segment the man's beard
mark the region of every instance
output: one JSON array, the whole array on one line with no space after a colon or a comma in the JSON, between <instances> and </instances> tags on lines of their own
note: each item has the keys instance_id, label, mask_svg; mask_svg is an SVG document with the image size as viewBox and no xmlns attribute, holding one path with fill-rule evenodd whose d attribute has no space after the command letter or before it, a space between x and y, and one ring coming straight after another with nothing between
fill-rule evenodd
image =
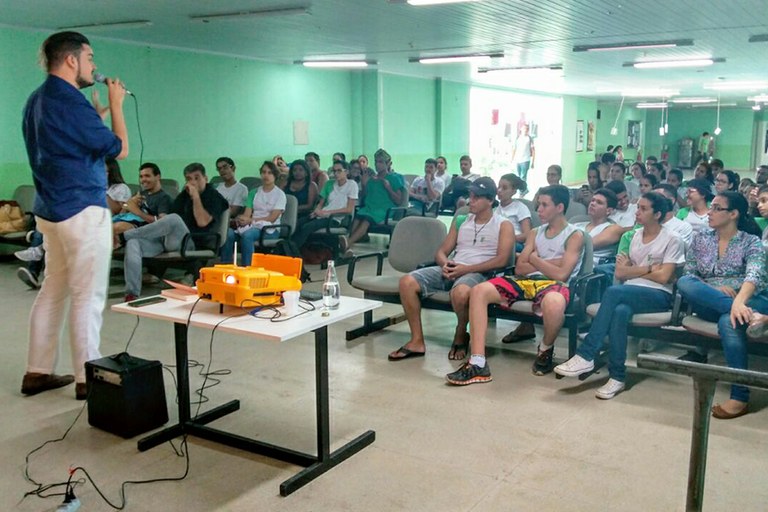
<instances>
[{"instance_id":1,"label":"man's beard","mask_svg":"<svg viewBox=\"0 0 768 512\"><path fill-rule=\"evenodd\" d=\"M94 81L92 78L89 80L81 74L79 64L78 67L78 71L76 79L76 82L79 89L84 89L93 85L94 85Z\"/></svg>"}]
</instances>

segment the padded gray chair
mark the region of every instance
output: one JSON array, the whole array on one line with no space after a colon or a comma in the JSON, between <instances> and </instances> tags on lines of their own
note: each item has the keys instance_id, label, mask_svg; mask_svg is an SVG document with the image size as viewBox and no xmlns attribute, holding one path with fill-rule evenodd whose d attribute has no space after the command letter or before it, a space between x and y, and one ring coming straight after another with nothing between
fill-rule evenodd
<instances>
[{"instance_id":1,"label":"padded gray chair","mask_svg":"<svg viewBox=\"0 0 768 512\"><path fill-rule=\"evenodd\" d=\"M527 206L531 214L531 228L535 228L541 226L541 221L539 216L537 212L536 206L534 205L533 201L527 199L521 198L518 200Z\"/></svg>"},{"instance_id":2,"label":"padded gray chair","mask_svg":"<svg viewBox=\"0 0 768 512\"><path fill-rule=\"evenodd\" d=\"M591 220L592 219L588 215L584 214L586 215L577 215L570 218L568 220L569 223L574 224L585 222L590 222Z\"/></svg>"},{"instance_id":3,"label":"padded gray chair","mask_svg":"<svg viewBox=\"0 0 768 512\"><path fill-rule=\"evenodd\" d=\"M260 177L243 177L239 182L247 187L249 191L253 190L261 186L262 181Z\"/></svg>"},{"instance_id":4,"label":"padded gray chair","mask_svg":"<svg viewBox=\"0 0 768 512\"><path fill-rule=\"evenodd\" d=\"M396 272L382 275L384 252L365 254L354 258L348 266L347 279L351 286L363 292L364 298L399 304L399 280L401 276L416 269L426 262L433 261L437 250L443 242L447 234L446 226L442 221L431 217L412 216L402 219L394 228L389 249L389 263ZM403 320L403 315L381 319L373 322L373 312L365 312L363 326L346 332L346 339L350 340L376 331ZM365 258L377 258L377 269L375 275L356 273L357 263Z\"/></svg>"},{"instance_id":5,"label":"padded gray chair","mask_svg":"<svg viewBox=\"0 0 768 512\"><path fill-rule=\"evenodd\" d=\"M567 209L565 215L566 219L570 221L573 217L587 215L587 208L582 204L575 201L570 201Z\"/></svg>"},{"instance_id":6,"label":"padded gray chair","mask_svg":"<svg viewBox=\"0 0 768 512\"><path fill-rule=\"evenodd\" d=\"M296 230L298 205L296 197L291 195L286 195L286 207L281 217L281 223L274 226L280 229L279 237L275 238L265 238L266 230L262 229L259 239L254 242L254 248L256 252L271 252L279 242L289 239Z\"/></svg>"}]
</instances>

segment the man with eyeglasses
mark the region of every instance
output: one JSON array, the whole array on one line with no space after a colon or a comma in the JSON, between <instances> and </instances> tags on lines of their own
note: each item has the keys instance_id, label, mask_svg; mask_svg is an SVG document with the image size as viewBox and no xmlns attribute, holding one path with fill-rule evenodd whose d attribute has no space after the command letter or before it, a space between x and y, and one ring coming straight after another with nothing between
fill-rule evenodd
<instances>
[{"instance_id":1,"label":"man with eyeglasses","mask_svg":"<svg viewBox=\"0 0 768 512\"><path fill-rule=\"evenodd\" d=\"M235 175L236 167L234 161L228 157L220 157L216 162L216 167L219 174L223 181L216 189L228 202L230 211L230 218L234 218L243 211L249 192L247 187L236 180Z\"/></svg>"}]
</instances>

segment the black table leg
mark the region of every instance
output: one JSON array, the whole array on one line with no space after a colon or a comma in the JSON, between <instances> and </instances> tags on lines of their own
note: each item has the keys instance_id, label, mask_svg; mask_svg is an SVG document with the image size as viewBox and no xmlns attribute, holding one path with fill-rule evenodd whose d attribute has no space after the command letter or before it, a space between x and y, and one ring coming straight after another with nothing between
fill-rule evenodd
<instances>
[{"instance_id":1,"label":"black table leg","mask_svg":"<svg viewBox=\"0 0 768 512\"><path fill-rule=\"evenodd\" d=\"M706 467L708 437L712 405L716 382L715 380L694 376L694 410L689 467L686 511L702 511Z\"/></svg>"}]
</instances>

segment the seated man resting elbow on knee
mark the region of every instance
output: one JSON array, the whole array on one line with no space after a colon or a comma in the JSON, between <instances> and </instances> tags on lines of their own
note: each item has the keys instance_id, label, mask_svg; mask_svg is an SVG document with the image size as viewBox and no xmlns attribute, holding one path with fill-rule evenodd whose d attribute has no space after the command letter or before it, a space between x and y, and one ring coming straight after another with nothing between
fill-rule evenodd
<instances>
[{"instance_id":1,"label":"seated man resting elbow on knee","mask_svg":"<svg viewBox=\"0 0 768 512\"><path fill-rule=\"evenodd\" d=\"M509 220L494 214L492 208L497 188L491 178L483 177L475 181L470 187L469 214L465 219L461 216L455 219L446 238L435 256L437 265L416 270L402 277L399 284L400 297L411 331L411 339L400 348L389 354L390 362L425 355L425 345L420 315L421 309L420 299L439 291L450 291L451 302L458 321L448 359L456 360L465 359L469 340L467 331L469 296L472 287L484 281L490 273L507 265L514 246L514 230ZM455 254L452 259L448 257L455 249Z\"/></svg>"},{"instance_id":2,"label":"seated man resting elbow on knee","mask_svg":"<svg viewBox=\"0 0 768 512\"><path fill-rule=\"evenodd\" d=\"M485 350L488 322L488 304L498 304L507 307L520 300L534 301L534 312L543 316L544 333L532 370L535 375L543 375L552 371L555 339L563 324L565 311L570 299L568 283L579 271L583 254L585 232L568 223L564 215L569 203L569 191L564 185L547 186L540 190L538 213L544 224L530 232L515 268L516 275L495 278L473 288L470 294L470 317L471 359L456 371L447 375L446 379L450 384L463 385L492 381L489 367L485 357Z\"/></svg>"}]
</instances>

